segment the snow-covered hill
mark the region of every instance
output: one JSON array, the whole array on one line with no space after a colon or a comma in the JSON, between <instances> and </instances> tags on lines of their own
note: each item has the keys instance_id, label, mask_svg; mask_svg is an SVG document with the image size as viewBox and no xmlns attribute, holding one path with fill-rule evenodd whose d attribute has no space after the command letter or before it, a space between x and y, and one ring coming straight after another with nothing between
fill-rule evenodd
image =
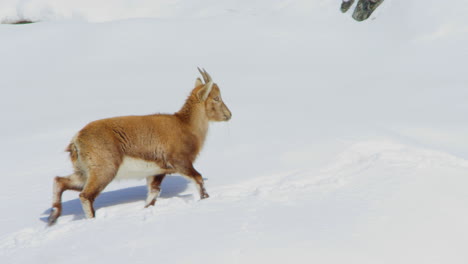
<instances>
[{"instance_id":1,"label":"snow-covered hill","mask_svg":"<svg viewBox=\"0 0 468 264\"><path fill-rule=\"evenodd\" d=\"M280 263L288 262L359 263L467 263L468 181L468 77L464 72L468 53L468 4L460 0L452 1L450 5L433 0L386 1L370 20L358 23L339 11L339 0L245 1L103 1L5 0L0 2L0 21L23 19L43 21L26 25L0 25L0 118L2 122L0 133L0 173L3 179L0 189L0 263L146 263L155 261L167 263ZM205 67L220 86L226 103L234 113L230 123L212 124L206 145L195 166L205 178L210 199L199 201L191 183L176 175L165 179L162 193L155 207L144 209L145 182L113 182L96 200L97 218L85 220L77 194L71 191L64 194L64 213L55 226L45 228L51 202L53 176L70 174L71 167L64 149L72 136L88 122L105 117L178 111L197 77L197 66Z\"/></svg>"}]
</instances>

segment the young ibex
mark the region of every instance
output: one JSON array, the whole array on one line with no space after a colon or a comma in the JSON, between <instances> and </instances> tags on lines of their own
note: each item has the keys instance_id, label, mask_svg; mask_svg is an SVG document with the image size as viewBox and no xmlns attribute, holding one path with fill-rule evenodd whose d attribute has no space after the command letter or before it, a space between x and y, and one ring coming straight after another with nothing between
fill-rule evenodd
<instances>
[{"instance_id":1,"label":"young ibex","mask_svg":"<svg viewBox=\"0 0 468 264\"><path fill-rule=\"evenodd\" d=\"M194 88L181 109L173 115L159 114L143 116L124 116L95 121L90 123L77 133L67 148L74 167L74 173L66 177L56 177L54 181L52 210L49 219L49 225L54 224L61 213L62 208L61 201L62 193L66 190L82 191L79 195L86 217L92 218L96 215L93 206L94 200L113 179L146 178L148 189L146 207L154 205L159 194L161 182L167 174L177 173L192 179L197 185L201 199L210 197L205 189L202 176L194 169L193 164L204 143L208 128L209 121L227 121L231 119L232 114L222 100L219 87L212 80L208 73L199 69L204 81L197 77Z\"/></svg>"}]
</instances>

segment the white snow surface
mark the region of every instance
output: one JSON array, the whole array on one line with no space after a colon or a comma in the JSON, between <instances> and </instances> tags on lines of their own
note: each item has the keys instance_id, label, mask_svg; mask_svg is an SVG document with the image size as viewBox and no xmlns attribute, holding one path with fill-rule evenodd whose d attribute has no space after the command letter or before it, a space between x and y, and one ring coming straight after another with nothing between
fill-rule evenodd
<instances>
[{"instance_id":1,"label":"white snow surface","mask_svg":"<svg viewBox=\"0 0 468 264\"><path fill-rule=\"evenodd\" d=\"M1 0L0 5L0 22L28 19L42 22L25 25L0 25L0 120L0 176L0 263L289 263L468 263L468 77L466 70L468 55L468 7L467 1L387 0L368 21L358 23L339 11L339 0L263 0L245 1L223 0L138 0ZM224 100L234 114L231 122L212 124L206 144L195 166L207 178L206 185L210 198L200 201L193 184L177 175L165 178L159 199L154 207L144 209L146 193L145 181L122 181L111 183L96 201L97 217L90 220L85 219L76 191L64 193L64 212L54 227L45 227L51 204L53 176L71 174L72 168L64 149L74 134L88 122L105 117L177 111L190 91L198 74L196 66L205 67L221 88Z\"/></svg>"}]
</instances>

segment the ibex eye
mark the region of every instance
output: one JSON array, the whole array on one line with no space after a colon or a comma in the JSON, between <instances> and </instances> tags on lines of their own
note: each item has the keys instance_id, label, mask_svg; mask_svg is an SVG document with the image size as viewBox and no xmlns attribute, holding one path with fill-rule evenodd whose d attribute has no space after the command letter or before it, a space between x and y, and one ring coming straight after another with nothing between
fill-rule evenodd
<instances>
[{"instance_id":1,"label":"ibex eye","mask_svg":"<svg viewBox=\"0 0 468 264\"><path fill-rule=\"evenodd\" d=\"M220 101L220 98L218 97L212 98L216 101Z\"/></svg>"}]
</instances>

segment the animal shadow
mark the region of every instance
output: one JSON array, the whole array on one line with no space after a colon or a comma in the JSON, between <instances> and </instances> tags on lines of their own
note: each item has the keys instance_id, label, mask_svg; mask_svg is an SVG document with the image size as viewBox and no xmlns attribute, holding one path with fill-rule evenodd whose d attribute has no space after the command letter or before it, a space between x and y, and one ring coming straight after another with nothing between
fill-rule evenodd
<instances>
[{"instance_id":1,"label":"animal shadow","mask_svg":"<svg viewBox=\"0 0 468 264\"><path fill-rule=\"evenodd\" d=\"M137 186L111 191L101 193L96 199L94 204L96 209L121 204L130 203L138 201L145 201L147 192L147 185ZM188 187L190 182L186 179L180 176L167 176L162 183L159 198L184 197L187 195L181 195ZM68 201L62 202L62 212L61 216L74 215L74 220L82 219L85 218L79 198ZM50 214L51 208L49 208L43 212L44 217L40 217L40 220L44 222L48 222L48 215Z\"/></svg>"}]
</instances>

